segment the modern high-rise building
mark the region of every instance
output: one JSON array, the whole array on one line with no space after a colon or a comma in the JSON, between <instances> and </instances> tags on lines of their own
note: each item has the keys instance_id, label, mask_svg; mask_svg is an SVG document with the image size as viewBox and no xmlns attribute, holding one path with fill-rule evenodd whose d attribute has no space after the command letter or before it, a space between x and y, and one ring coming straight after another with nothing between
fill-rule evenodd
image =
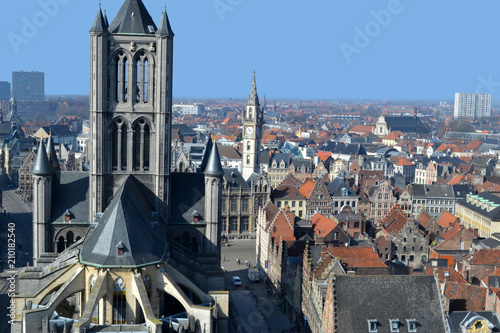
<instances>
[{"instance_id":1,"label":"modern high-rise building","mask_svg":"<svg viewBox=\"0 0 500 333\"><path fill-rule=\"evenodd\" d=\"M470 118L477 119L491 116L491 94L462 93L456 93L455 96L454 114L454 118Z\"/></svg>"},{"instance_id":2,"label":"modern high-rise building","mask_svg":"<svg viewBox=\"0 0 500 333\"><path fill-rule=\"evenodd\" d=\"M16 98L16 100L21 101L42 101L45 99L44 90L44 73L36 71L31 72L17 71L12 73L12 96Z\"/></svg>"},{"instance_id":3,"label":"modern high-rise building","mask_svg":"<svg viewBox=\"0 0 500 333\"><path fill-rule=\"evenodd\" d=\"M0 102L5 102L10 100L11 96L10 97L11 86L10 82L4 81L0 81Z\"/></svg>"}]
</instances>

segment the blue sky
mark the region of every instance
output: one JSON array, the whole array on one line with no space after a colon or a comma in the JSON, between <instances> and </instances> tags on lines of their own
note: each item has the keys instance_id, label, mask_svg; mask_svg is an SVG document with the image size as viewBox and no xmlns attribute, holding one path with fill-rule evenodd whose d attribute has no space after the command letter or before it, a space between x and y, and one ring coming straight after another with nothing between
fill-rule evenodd
<instances>
[{"instance_id":1,"label":"blue sky","mask_svg":"<svg viewBox=\"0 0 500 333\"><path fill-rule=\"evenodd\" d=\"M493 99L500 99L500 2L496 0L469 1L461 0L396 0L382 1L366 0L344 1L321 0L311 1L282 0L168 0L167 9L174 32L174 96L199 98L220 97L246 98L250 90L252 71L256 69L259 94L266 94L268 98L321 99L363 98L388 99L427 99L452 100L455 92L477 92L492 93ZM37 70L46 72L46 94L89 94L89 31L98 7L98 0L24 0L1 2L2 18L0 22L1 53L0 81L11 81L11 72L17 70ZM165 0L143 0L154 20L158 23ZM101 0L110 22L124 1L120 0ZM25 27L36 23L34 31Z\"/></svg>"}]
</instances>

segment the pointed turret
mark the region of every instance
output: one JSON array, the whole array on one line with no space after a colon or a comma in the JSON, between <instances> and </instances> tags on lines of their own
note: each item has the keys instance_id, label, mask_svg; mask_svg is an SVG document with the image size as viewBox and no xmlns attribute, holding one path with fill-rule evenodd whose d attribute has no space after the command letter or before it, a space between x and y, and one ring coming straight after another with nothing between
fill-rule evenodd
<instances>
[{"instance_id":1,"label":"pointed turret","mask_svg":"<svg viewBox=\"0 0 500 333\"><path fill-rule=\"evenodd\" d=\"M153 34L158 30L154 22L142 1L140 0L126 0L112 22L109 28L109 32L115 34L144 34L148 35Z\"/></svg>"},{"instance_id":2,"label":"pointed turret","mask_svg":"<svg viewBox=\"0 0 500 333\"><path fill-rule=\"evenodd\" d=\"M259 101L257 91L256 82L256 78L255 71L254 71L252 84L251 91L248 101L248 105L259 105Z\"/></svg>"},{"instance_id":3,"label":"pointed turret","mask_svg":"<svg viewBox=\"0 0 500 333\"><path fill-rule=\"evenodd\" d=\"M55 170L59 169L60 165L58 160L57 155L52 137L50 133L46 148L47 157L49 161L50 165L53 170Z\"/></svg>"},{"instance_id":4,"label":"pointed turret","mask_svg":"<svg viewBox=\"0 0 500 333\"><path fill-rule=\"evenodd\" d=\"M158 29L156 32L157 35L161 35L169 37L173 37L174 35L173 31L172 31L166 9L162 12L162 15Z\"/></svg>"},{"instance_id":5,"label":"pointed turret","mask_svg":"<svg viewBox=\"0 0 500 333\"><path fill-rule=\"evenodd\" d=\"M211 138L211 136L209 136L209 138L207 142L205 150L200 167L199 167L201 172L204 172L207 165L210 154L213 146L213 142Z\"/></svg>"},{"instance_id":6,"label":"pointed turret","mask_svg":"<svg viewBox=\"0 0 500 333\"><path fill-rule=\"evenodd\" d=\"M34 164L32 169L32 173L33 175L42 176L47 176L52 174L52 169L50 165L49 160L47 156L46 149L42 138L40 141L37 153Z\"/></svg>"},{"instance_id":7,"label":"pointed turret","mask_svg":"<svg viewBox=\"0 0 500 333\"><path fill-rule=\"evenodd\" d=\"M106 10L104 10L103 15L104 15L104 19L106 24L106 29L110 28L109 27L109 22L107 17Z\"/></svg>"},{"instance_id":8,"label":"pointed turret","mask_svg":"<svg viewBox=\"0 0 500 333\"><path fill-rule=\"evenodd\" d=\"M103 14L101 8L100 4L98 10L93 26L90 30L90 33L102 33L107 32L109 26L107 22L107 20Z\"/></svg>"},{"instance_id":9,"label":"pointed turret","mask_svg":"<svg viewBox=\"0 0 500 333\"><path fill-rule=\"evenodd\" d=\"M222 177L224 174L224 170L223 170L221 162L220 157L216 144L214 143L210 153L206 168L205 167L204 174L205 176L218 177Z\"/></svg>"}]
</instances>

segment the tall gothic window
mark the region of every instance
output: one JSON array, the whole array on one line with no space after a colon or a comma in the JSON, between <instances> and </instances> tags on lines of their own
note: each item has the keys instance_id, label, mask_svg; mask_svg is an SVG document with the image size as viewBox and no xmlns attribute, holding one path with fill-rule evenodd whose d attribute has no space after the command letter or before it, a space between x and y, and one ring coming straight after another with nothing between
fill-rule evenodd
<instances>
[{"instance_id":1,"label":"tall gothic window","mask_svg":"<svg viewBox=\"0 0 500 333\"><path fill-rule=\"evenodd\" d=\"M113 320L113 325L117 325L126 324L126 287L125 283L121 277L118 277L115 281L113 292L113 309L112 316L113 314L112 322Z\"/></svg>"},{"instance_id":2,"label":"tall gothic window","mask_svg":"<svg viewBox=\"0 0 500 333\"><path fill-rule=\"evenodd\" d=\"M138 122L134 128L133 141L133 152L134 150L133 160L134 170L138 170L145 171L149 170L150 164L150 127L143 119Z\"/></svg>"},{"instance_id":3,"label":"tall gothic window","mask_svg":"<svg viewBox=\"0 0 500 333\"><path fill-rule=\"evenodd\" d=\"M128 95L127 91L128 87L128 61L126 55L122 52L116 57L115 78L116 88L115 92L116 98L116 102L126 103L128 99Z\"/></svg>"},{"instance_id":4,"label":"tall gothic window","mask_svg":"<svg viewBox=\"0 0 500 333\"><path fill-rule=\"evenodd\" d=\"M149 62L147 56L143 51L140 55L135 64L136 76L136 103L148 103L149 96L148 91L149 69Z\"/></svg>"},{"instance_id":5,"label":"tall gothic window","mask_svg":"<svg viewBox=\"0 0 500 333\"><path fill-rule=\"evenodd\" d=\"M127 141L128 129L124 122L120 118L113 124L112 141L112 166L113 170L127 170Z\"/></svg>"}]
</instances>

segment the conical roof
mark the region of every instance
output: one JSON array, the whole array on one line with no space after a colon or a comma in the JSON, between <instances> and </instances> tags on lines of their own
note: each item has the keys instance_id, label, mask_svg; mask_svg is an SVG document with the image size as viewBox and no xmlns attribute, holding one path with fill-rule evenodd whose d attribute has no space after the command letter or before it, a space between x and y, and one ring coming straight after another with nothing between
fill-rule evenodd
<instances>
[{"instance_id":1,"label":"conical roof","mask_svg":"<svg viewBox=\"0 0 500 333\"><path fill-rule=\"evenodd\" d=\"M107 31L108 27L107 21L101 10L101 6L99 6L94 23L91 29L90 30L91 33L102 33Z\"/></svg>"},{"instance_id":2,"label":"conical roof","mask_svg":"<svg viewBox=\"0 0 500 333\"><path fill-rule=\"evenodd\" d=\"M214 143L210 153L206 168L205 167L204 174L205 176L222 177L224 174L224 170L223 170L221 162L220 157L216 143Z\"/></svg>"},{"instance_id":3,"label":"conical roof","mask_svg":"<svg viewBox=\"0 0 500 333\"><path fill-rule=\"evenodd\" d=\"M157 28L154 22L142 1L140 0L126 0L112 22L108 30L110 33L119 34L153 34L156 32Z\"/></svg>"},{"instance_id":4,"label":"conical roof","mask_svg":"<svg viewBox=\"0 0 500 333\"><path fill-rule=\"evenodd\" d=\"M84 242L80 254L80 263L94 267L111 268L136 268L161 263L167 255L167 245L163 225L159 222L153 222L152 214L155 210L138 185L134 177L130 175L109 204L95 229L91 229ZM118 250L119 245L124 250L121 255Z\"/></svg>"},{"instance_id":5,"label":"conical roof","mask_svg":"<svg viewBox=\"0 0 500 333\"><path fill-rule=\"evenodd\" d=\"M201 172L204 172L207 165L210 154L211 151L213 146L213 142L210 136L209 137L206 146L204 154L202 158L202 163L201 161L200 168Z\"/></svg>"},{"instance_id":6,"label":"conical roof","mask_svg":"<svg viewBox=\"0 0 500 333\"><path fill-rule=\"evenodd\" d=\"M174 34L171 28L170 24L166 10L164 10L162 14L162 15L158 29L156 32L157 35L162 35L170 37L170 36L174 36Z\"/></svg>"},{"instance_id":7,"label":"conical roof","mask_svg":"<svg viewBox=\"0 0 500 333\"><path fill-rule=\"evenodd\" d=\"M33 171L31 171L33 175L44 176L51 175L52 173L52 169L49 162L46 151L45 146L43 142L43 139L41 139L39 145L37 153L32 170Z\"/></svg>"},{"instance_id":8,"label":"conical roof","mask_svg":"<svg viewBox=\"0 0 500 333\"><path fill-rule=\"evenodd\" d=\"M60 165L57 156L56 150L55 149L53 140L52 135L50 135L47 143L46 150L47 155L50 165L54 171L60 167Z\"/></svg>"},{"instance_id":9,"label":"conical roof","mask_svg":"<svg viewBox=\"0 0 500 333\"><path fill-rule=\"evenodd\" d=\"M248 105L259 105L259 101L257 92L256 81L255 71L254 71L252 84L251 91L248 101Z\"/></svg>"}]
</instances>

